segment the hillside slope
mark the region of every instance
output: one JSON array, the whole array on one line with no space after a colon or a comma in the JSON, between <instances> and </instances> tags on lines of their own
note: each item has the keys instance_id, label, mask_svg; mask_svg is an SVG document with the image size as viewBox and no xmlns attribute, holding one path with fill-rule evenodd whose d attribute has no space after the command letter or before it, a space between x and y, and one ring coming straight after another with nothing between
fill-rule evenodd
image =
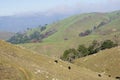
<instances>
[{"instance_id":1,"label":"hillside slope","mask_svg":"<svg viewBox=\"0 0 120 80\"><path fill-rule=\"evenodd\" d=\"M120 47L116 47L116 48L109 49L102 51L99 52L99 53L92 55L91 55L87 57L81 58L74 61L74 64L79 65L81 67L85 67L97 72L99 72L107 75L111 75L113 77L120 76L120 70L119 72L120 68L120 62L119 64L120 60Z\"/></svg>"},{"instance_id":2,"label":"hillside slope","mask_svg":"<svg viewBox=\"0 0 120 80\"><path fill-rule=\"evenodd\" d=\"M27 48L38 52L44 54L54 57L60 57L66 49L73 48L77 48L78 45L83 44L88 45L94 40L103 41L101 40L109 39L113 39L114 35L119 35L120 33L120 15L120 11L114 11L116 12L104 13L91 13L76 15L63 20L53 24L49 25L48 25L46 30L41 33L45 34L47 32L53 32L55 33L51 35L44 39L42 43L35 43L27 44L23 44L21 45ZM92 33L88 35L83 37L79 36L80 33L85 31L87 30L92 30ZM94 27L98 27L98 28L94 30Z\"/></svg>"},{"instance_id":3,"label":"hillside slope","mask_svg":"<svg viewBox=\"0 0 120 80\"><path fill-rule=\"evenodd\" d=\"M81 68L72 64L58 60L58 63L56 63L55 64L54 59L49 58L49 57L38 54L39 53L32 52L18 46L14 46L3 41L0 41L0 80L115 80L104 75L103 77L98 77L98 73L97 72L93 72L90 70L83 68ZM68 66L72 67L71 68L69 71Z\"/></svg>"},{"instance_id":4,"label":"hillside slope","mask_svg":"<svg viewBox=\"0 0 120 80\"><path fill-rule=\"evenodd\" d=\"M49 36L49 37L45 39L45 41L48 40L46 41L53 40L55 41L58 40L56 41L60 40L64 40L64 38L72 39L77 38L78 38L80 33L85 31L86 30L91 30L95 27L100 26L98 27L103 29L101 30L117 29L115 30L120 31L119 23L120 19L120 11L114 11L116 12L106 13L91 13L76 15L63 20L59 22L53 24L49 26L48 27L46 30L46 32L54 30L56 30L56 34L55 32L52 36Z\"/></svg>"}]
</instances>

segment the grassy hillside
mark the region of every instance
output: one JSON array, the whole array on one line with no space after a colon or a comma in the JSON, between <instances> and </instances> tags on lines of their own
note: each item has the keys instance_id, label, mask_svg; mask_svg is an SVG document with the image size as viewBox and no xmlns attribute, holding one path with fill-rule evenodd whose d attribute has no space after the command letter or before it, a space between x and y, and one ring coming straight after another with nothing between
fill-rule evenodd
<instances>
[{"instance_id":1,"label":"grassy hillside","mask_svg":"<svg viewBox=\"0 0 120 80\"><path fill-rule=\"evenodd\" d=\"M81 67L85 67L97 72L99 72L103 74L110 75L113 77L120 76L120 70L119 72L120 68L119 66L120 66L119 62L120 60L119 55L120 57L120 47L115 47L117 48L107 49L109 50L100 51L99 53L86 57L78 59L74 61L74 64L79 65Z\"/></svg>"},{"instance_id":2,"label":"grassy hillside","mask_svg":"<svg viewBox=\"0 0 120 80\"><path fill-rule=\"evenodd\" d=\"M76 15L63 20L53 24L47 26L47 29L42 32L42 34L46 34L44 33L51 31L56 31L55 33L51 35L44 39L42 43L38 43L24 44L20 44L23 46L29 49L31 49L40 53L49 55L50 56L59 57L62 53L63 55L64 50L71 48L76 48L79 44L83 44L88 45L94 40L98 40L99 41L107 39L113 39L113 38L115 34L119 35L120 33L120 15L120 11L114 11L116 12L106 13L91 13ZM85 31L87 30L92 30L92 33L90 35L83 37L79 36L80 33ZM93 29L94 27L98 27L98 26L100 27L94 30Z\"/></svg>"},{"instance_id":3,"label":"grassy hillside","mask_svg":"<svg viewBox=\"0 0 120 80\"><path fill-rule=\"evenodd\" d=\"M108 18L105 14L101 13L88 13L90 14L85 14L74 16L71 17L57 23L53 24L46 29L46 31L52 30L53 29L57 30L57 32L51 36L50 36L44 40L47 41L59 41L64 40L64 38L72 39L77 38L79 38L79 33L84 31L88 29L92 29L93 27L98 25L101 21L105 21L109 20L109 16Z\"/></svg>"},{"instance_id":4,"label":"grassy hillside","mask_svg":"<svg viewBox=\"0 0 120 80\"><path fill-rule=\"evenodd\" d=\"M4 32L0 31L0 39L3 40L7 40L14 35L14 33L8 32Z\"/></svg>"},{"instance_id":5,"label":"grassy hillside","mask_svg":"<svg viewBox=\"0 0 120 80\"><path fill-rule=\"evenodd\" d=\"M110 78L104 75L102 76L104 77L98 77L98 73L96 72L94 72L88 69L79 67L69 63L58 60L58 63L55 63L54 61L55 59L50 58L46 56L41 55L37 53L33 52L30 51L18 46L14 46L11 44L7 43L3 41L0 41L0 80L115 80L112 78ZM69 71L68 66L72 67L71 68Z\"/></svg>"},{"instance_id":6,"label":"grassy hillside","mask_svg":"<svg viewBox=\"0 0 120 80\"><path fill-rule=\"evenodd\" d=\"M48 26L45 32L49 31L53 29L55 29L57 32L51 36L50 36L47 38L43 40L48 41L60 41L65 39L63 38L68 38L68 41L70 38L70 40L75 38L79 38L79 35L78 37L79 33L80 33L86 30L90 29L90 30L94 28L94 26L98 26L101 22L105 22L106 24L100 26L100 30L102 31L107 30L105 31L112 30L110 31L114 30L113 31L116 29L118 31L120 31L119 23L120 21L120 11L114 11L116 12L106 13L90 13L77 15L73 16L61 21Z\"/></svg>"}]
</instances>

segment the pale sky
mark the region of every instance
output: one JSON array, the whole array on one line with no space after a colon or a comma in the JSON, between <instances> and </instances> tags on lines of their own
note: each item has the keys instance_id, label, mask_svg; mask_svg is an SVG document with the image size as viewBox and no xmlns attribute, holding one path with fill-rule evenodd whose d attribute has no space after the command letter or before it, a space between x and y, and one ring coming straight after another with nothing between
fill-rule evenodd
<instances>
[{"instance_id":1,"label":"pale sky","mask_svg":"<svg viewBox=\"0 0 120 80\"><path fill-rule=\"evenodd\" d=\"M57 13L64 14L78 12L84 13L85 12L105 12L109 11L120 10L120 0L0 0L0 16L5 16L18 14L31 13L44 12L42 13L51 14Z\"/></svg>"}]
</instances>

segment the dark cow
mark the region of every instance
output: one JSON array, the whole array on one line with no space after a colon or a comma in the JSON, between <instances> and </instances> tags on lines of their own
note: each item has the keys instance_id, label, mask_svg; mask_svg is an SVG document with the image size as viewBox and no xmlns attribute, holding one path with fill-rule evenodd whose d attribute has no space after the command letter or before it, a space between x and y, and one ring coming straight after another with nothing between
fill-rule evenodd
<instances>
[{"instance_id":1,"label":"dark cow","mask_svg":"<svg viewBox=\"0 0 120 80\"><path fill-rule=\"evenodd\" d=\"M108 77L111 77L111 75L108 75Z\"/></svg>"},{"instance_id":2,"label":"dark cow","mask_svg":"<svg viewBox=\"0 0 120 80\"><path fill-rule=\"evenodd\" d=\"M102 75L100 74L97 75L100 77L102 77Z\"/></svg>"},{"instance_id":3,"label":"dark cow","mask_svg":"<svg viewBox=\"0 0 120 80\"><path fill-rule=\"evenodd\" d=\"M68 67L69 71L71 68L69 65Z\"/></svg>"},{"instance_id":4,"label":"dark cow","mask_svg":"<svg viewBox=\"0 0 120 80\"><path fill-rule=\"evenodd\" d=\"M58 63L58 60L54 60L55 63Z\"/></svg>"},{"instance_id":5,"label":"dark cow","mask_svg":"<svg viewBox=\"0 0 120 80\"><path fill-rule=\"evenodd\" d=\"M120 80L120 77L116 76L118 77L114 77L118 80Z\"/></svg>"}]
</instances>

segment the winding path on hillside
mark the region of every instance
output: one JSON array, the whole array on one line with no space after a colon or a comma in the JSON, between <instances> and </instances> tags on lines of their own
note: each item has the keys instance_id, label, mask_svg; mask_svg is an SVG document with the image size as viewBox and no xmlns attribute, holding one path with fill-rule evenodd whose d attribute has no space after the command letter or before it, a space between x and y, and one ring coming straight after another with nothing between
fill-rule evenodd
<instances>
[{"instance_id":1,"label":"winding path on hillside","mask_svg":"<svg viewBox=\"0 0 120 80\"><path fill-rule=\"evenodd\" d=\"M27 80L31 80L27 73L22 67L18 67L18 68L24 75L26 79Z\"/></svg>"}]
</instances>

